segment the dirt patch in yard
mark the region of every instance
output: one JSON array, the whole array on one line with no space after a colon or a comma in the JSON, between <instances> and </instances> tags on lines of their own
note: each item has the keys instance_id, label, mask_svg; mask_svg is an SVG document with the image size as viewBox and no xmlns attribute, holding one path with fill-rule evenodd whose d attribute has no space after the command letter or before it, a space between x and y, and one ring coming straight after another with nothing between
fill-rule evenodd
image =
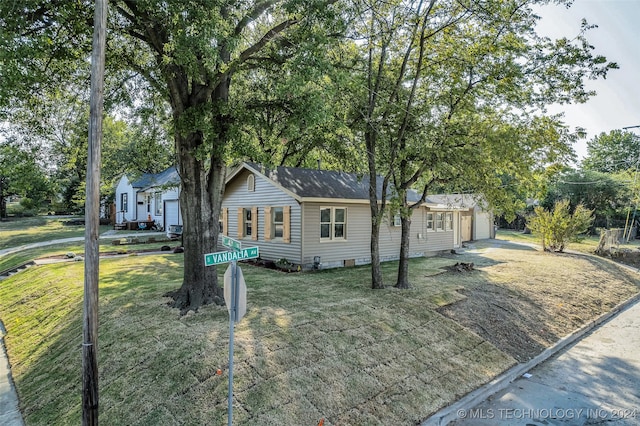
<instances>
[{"instance_id":1,"label":"dirt patch in yard","mask_svg":"<svg viewBox=\"0 0 640 426\"><path fill-rule=\"evenodd\" d=\"M524 252L513 244L499 242L500 251L486 244L461 256L474 261L477 269L473 271L447 271L447 275L465 275L457 291L462 297L453 303L440 307L438 311L479 335L520 362L524 362L534 357L563 337L610 310L615 306L638 292L638 274L630 270L621 270L609 260L585 254L548 253L540 252L533 254L527 251L528 265L521 258ZM488 282L480 277L490 274L494 279ZM617 279L613 281L610 272L614 271Z\"/></svg>"},{"instance_id":2,"label":"dirt patch in yard","mask_svg":"<svg viewBox=\"0 0 640 426\"><path fill-rule=\"evenodd\" d=\"M521 298L507 289L489 284L484 284L476 288L460 290L460 293L466 297L457 303L440 308L439 312L444 315L471 329L481 337L515 358L518 362L522 362L532 358L544 350L547 345L556 341L560 337L540 324L540 318L545 315L540 308L525 298Z\"/></svg>"}]
</instances>

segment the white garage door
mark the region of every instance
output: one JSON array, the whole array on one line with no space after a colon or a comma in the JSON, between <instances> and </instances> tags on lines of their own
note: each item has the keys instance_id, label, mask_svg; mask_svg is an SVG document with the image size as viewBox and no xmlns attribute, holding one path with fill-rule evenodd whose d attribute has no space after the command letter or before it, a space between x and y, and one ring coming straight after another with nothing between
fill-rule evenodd
<instances>
[{"instance_id":1,"label":"white garage door","mask_svg":"<svg viewBox=\"0 0 640 426\"><path fill-rule=\"evenodd\" d=\"M167 230L170 225L182 225L181 214L180 216L179 200L164 200L164 229Z\"/></svg>"},{"instance_id":2,"label":"white garage door","mask_svg":"<svg viewBox=\"0 0 640 426\"><path fill-rule=\"evenodd\" d=\"M491 233L492 221L492 217L490 213L481 211L477 211L475 218L475 240L488 239L492 237Z\"/></svg>"}]
</instances>

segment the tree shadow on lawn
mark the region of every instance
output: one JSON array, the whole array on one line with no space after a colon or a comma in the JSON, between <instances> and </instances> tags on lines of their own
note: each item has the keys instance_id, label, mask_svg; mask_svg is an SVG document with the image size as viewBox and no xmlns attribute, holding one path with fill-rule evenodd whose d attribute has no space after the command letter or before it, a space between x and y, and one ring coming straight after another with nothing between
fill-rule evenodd
<instances>
[{"instance_id":1,"label":"tree shadow on lawn","mask_svg":"<svg viewBox=\"0 0 640 426\"><path fill-rule=\"evenodd\" d=\"M558 339L556 335L530 334L524 323L544 324L543 312L533 310L525 319L513 315L532 304L527 298L492 284L482 270L454 275L447 286L463 288L468 300L478 299L480 308L500 312L505 318L492 316L481 309L467 312L469 322L486 321L487 335L469 333L455 322L438 314L428 297L442 290L435 266L454 263L460 255L445 258L412 260L410 266L416 286L410 291L372 290L367 286L369 267L304 274L283 274L243 265L248 288L248 310L246 318L236 326L236 365L234 369L234 420L239 424L301 424L302 419L316 425L321 416L337 424L409 424L422 419L496 375L513 361L476 335L507 352L516 348L502 348L492 341L491 325L506 326L524 340L544 347L530 336ZM118 259L101 260L100 316L101 418L105 423L136 424L168 423L221 424L226 418L226 399L228 372L228 315L225 307L205 306L195 315L180 316L164 304L163 293L180 285L182 276L181 256L134 256L129 263ZM34 383L33 395L46 394L53 388L60 393L25 405L35 410L29 424L79 423L79 404L67 402L78 398L80 376L81 309L79 297L66 321L71 325L56 334L56 340L45 353L55 364L39 362L23 375L23 383ZM50 268L65 268L81 282L81 264L71 263ZM504 263L479 254L472 255L484 265ZM398 262L385 263L386 277L393 277ZM53 371L56 377L43 387L41 381ZM48 293L43 285L40 298Z\"/></svg>"}]
</instances>

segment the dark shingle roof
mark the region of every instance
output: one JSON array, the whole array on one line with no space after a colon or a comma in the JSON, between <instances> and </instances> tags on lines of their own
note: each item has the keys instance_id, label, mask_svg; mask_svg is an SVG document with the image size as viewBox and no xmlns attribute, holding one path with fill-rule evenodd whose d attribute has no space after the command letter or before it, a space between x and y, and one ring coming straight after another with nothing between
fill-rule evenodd
<instances>
[{"instance_id":1,"label":"dark shingle roof","mask_svg":"<svg viewBox=\"0 0 640 426\"><path fill-rule=\"evenodd\" d=\"M300 198L344 199L349 200L369 200L369 176L362 176L357 174L338 171L286 167L280 166L273 168L268 168L256 163L244 163L249 167L265 176ZM380 199L382 192L382 177L377 177L377 195ZM416 202L420 196L414 191L410 190L409 194L409 202ZM391 189L388 189L388 194L391 195Z\"/></svg>"},{"instance_id":2,"label":"dark shingle roof","mask_svg":"<svg viewBox=\"0 0 640 426\"><path fill-rule=\"evenodd\" d=\"M164 186L178 186L180 183L180 179L175 166L173 166L157 174L144 173L139 179L132 183L132 187L136 188L140 188L140 190L146 190L150 188Z\"/></svg>"}]
</instances>

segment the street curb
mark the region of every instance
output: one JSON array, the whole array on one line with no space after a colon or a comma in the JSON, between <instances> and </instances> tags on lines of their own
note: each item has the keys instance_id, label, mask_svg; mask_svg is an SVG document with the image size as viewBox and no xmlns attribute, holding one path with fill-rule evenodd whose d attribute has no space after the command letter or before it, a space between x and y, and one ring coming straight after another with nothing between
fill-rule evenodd
<instances>
[{"instance_id":1,"label":"street curb","mask_svg":"<svg viewBox=\"0 0 640 426\"><path fill-rule=\"evenodd\" d=\"M4 364L0 369L2 372L0 379L3 383L2 389L5 391L0 397L2 403L2 407L5 411L0 413L0 424L7 426L24 426L23 418L19 406L19 401L12 376L4 339L6 332L4 325L0 320L0 362Z\"/></svg>"},{"instance_id":2,"label":"street curb","mask_svg":"<svg viewBox=\"0 0 640 426\"><path fill-rule=\"evenodd\" d=\"M617 305L610 311L602 315L561 339L555 344L527 362L516 365L486 384L467 394L452 404L438 411L422 422L419 426L445 426L461 417L457 414L461 411L466 411L474 407L488 398L504 389L515 380L575 342L579 340L587 334L611 319L632 305L640 301L640 292L634 296ZM640 272L634 268L629 268L636 272Z\"/></svg>"}]
</instances>

